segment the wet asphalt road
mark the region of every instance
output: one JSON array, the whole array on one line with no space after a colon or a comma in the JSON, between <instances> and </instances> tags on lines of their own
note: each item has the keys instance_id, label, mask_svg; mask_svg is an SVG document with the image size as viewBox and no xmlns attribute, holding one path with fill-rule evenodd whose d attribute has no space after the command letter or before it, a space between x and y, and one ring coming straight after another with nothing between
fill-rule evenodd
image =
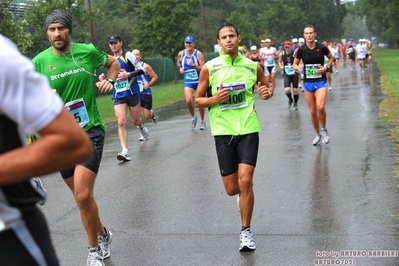
<instances>
[{"instance_id":1,"label":"wet asphalt road","mask_svg":"<svg viewBox=\"0 0 399 266\"><path fill-rule=\"evenodd\" d=\"M379 119L379 104L383 98L379 82L379 73L376 65L363 74L359 69L351 71L341 65L340 74L333 74L333 90L327 94L327 125L331 138L330 145L311 146L314 135L306 102L301 91L298 111L288 110L281 77L278 72L275 96L269 101L255 100L261 125L259 157L254 179L255 205L252 224L257 250L251 253L240 253L238 237L241 225L235 197L230 197L225 194L219 173L213 139L208 131L190 130L190 118L184 104L178 103L158 111L160 120L158 124L147 123L151 138L145 142L138 142L138 129L129 127L129 145L132 162L120 163L115 159L120 147L115 123L107 125L107 132L101 169L96 182L95 194L103 224L113 232L112 254L105 264L122 266L129 265L196 265L200 266L239 265L326 265L348 263L359 265L399 265L399 231L398 180L394 173L395 159L395 143L388 137L390 125ZM57 173L43 179L49 194L48 202L42 208L48 220L57 254L62 265L85 265L87 254L87 241L78 210L70 192ZM375 257L377 250L395 251L381 254L395 257Z\"/></svg>"}]
</instances>

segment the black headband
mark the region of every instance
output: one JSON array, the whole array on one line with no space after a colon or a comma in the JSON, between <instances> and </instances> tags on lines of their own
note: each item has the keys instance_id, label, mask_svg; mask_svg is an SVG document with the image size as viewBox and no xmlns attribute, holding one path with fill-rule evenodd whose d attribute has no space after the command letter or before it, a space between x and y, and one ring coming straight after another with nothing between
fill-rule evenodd
<instances>
[{"instance_id":1,"label":"black headband","mask_svg":"<svg viewBox=\"0 0 399 266\"><path fill-rule=\"evenodd\" d=\"M62 10L52 10L47 16L45 20L45 23L46 31L50 24L56 23L60 23L64 25L68 28L71 33L72 31L72 18L70 14L66 11Z\"/></svg>"}]
</instances>

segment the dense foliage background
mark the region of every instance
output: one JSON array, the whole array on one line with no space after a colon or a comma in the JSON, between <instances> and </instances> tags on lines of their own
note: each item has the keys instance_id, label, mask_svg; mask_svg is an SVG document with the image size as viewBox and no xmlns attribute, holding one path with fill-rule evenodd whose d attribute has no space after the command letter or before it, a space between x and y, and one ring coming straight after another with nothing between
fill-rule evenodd
<instances>
[{"instance_id":1,"label":"dense foliage background","mask_svg":"<svg viewBox=\"0 0 399 266\"><path fill-rule=\"evenodd\" d=\"M146 55L157 55L174 59L179 50L183 48L183 38L189 34L196 38L196 47L205 53L213 51L219 26L226 21L233 23L239 30L242 37L242 45L259 45L260 39L271 38L276 46L288 39L301 37L304 26L310 24L315 26L320 40L325 39L340 42L342 38L370 38L375 35L377 42L386 42L390 47L397 48L399 37L399 0L363 0L351 1L329 0L310 1L306 0L217 0L61 0L2 0L0 4L0 32L14 41L25 54L32 57L50 45L45 34L44 22L47 12L57 8L68 10L74 17L73 40L81 42L92 42L104 51L109 51L107 39L110 34L119 34L122 38L126 49L138 48ZM18 16L16 10L24 14Z\"/></svg>"}]
</instances>

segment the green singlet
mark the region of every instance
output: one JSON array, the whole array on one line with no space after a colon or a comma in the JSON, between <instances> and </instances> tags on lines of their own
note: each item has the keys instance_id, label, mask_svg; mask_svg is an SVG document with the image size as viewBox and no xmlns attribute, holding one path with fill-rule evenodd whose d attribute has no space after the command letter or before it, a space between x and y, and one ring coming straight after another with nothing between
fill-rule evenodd
<instances>
[{"instance_id":1,"label":"green singlet","mask_svg":"<svg viewBox=\"0 0 399 266\"><path fill-rule=\"evenodd\" d=\"M71 43L72 50L64 55L59 56L54 54L51 47L38 54L33 60L37 72L44 74L48 78L51 88L55 89L64 102L66 108L76 120L86 131L93 127L100 127L104 130L104 123L98 111L95 94L95 90L94 71L101 66L105 66L108 62L108 55L104 52L97 49L94 45L90 44Z\"/></svg>"},{"instance_id":2,"label":"green singlet","mask_svg":"<svg viewBox=\"0 0 399 266\"><path fill-rule=\"evenodd\" d=\"M257 80L257 63L238 54L237 58L233 62L230 56L222 54L220 56L206 63L209 73L209 84L211 87L212 96L216 95L220 84L225 88L229 88L229 99L227 102L214 105L209 109L209 115L211 131L213 136L228 135L238 136L253 133L260 131L260 126L257 115L254 109L254 102L253 87Z\"/></svg>"}]
</instances>

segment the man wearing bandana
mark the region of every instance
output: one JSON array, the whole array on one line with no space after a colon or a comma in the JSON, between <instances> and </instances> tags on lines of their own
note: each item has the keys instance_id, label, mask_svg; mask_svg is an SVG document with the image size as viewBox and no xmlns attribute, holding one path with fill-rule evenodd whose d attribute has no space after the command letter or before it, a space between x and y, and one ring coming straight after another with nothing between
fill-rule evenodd
<instances>
[{"instance_id":1,"label":"man wearing bandana","mask_svg":"<svg viewBox=\"0 0 399 266\"><path fill-rule=\"evenodd\" d=\"M103 150L104 140L104 123L99 115L93 86L94 82L95 70L102 66L108 69L107 79L95 83L100 92L111 91L120 69L119 63L114 58L99 50L93 44L83 44L71 42L72 24L72 17L68 12L61 10L54 10L48 14L45 21L46 31L51 46L36 56L33 60L37 71L47 76L51 87L63 100L66 108L76 121L87 133L92 143L92 155L90 159L71 168L61 171L62 177L72 192L79 209L82 221L88 238L89 250L87 265L104 266L103 259L110 257L109 245L112 240L112 233L103 226L100 219L97 205L93 195L94 184L99 168Z\"/></svg>"}]
</instances>

